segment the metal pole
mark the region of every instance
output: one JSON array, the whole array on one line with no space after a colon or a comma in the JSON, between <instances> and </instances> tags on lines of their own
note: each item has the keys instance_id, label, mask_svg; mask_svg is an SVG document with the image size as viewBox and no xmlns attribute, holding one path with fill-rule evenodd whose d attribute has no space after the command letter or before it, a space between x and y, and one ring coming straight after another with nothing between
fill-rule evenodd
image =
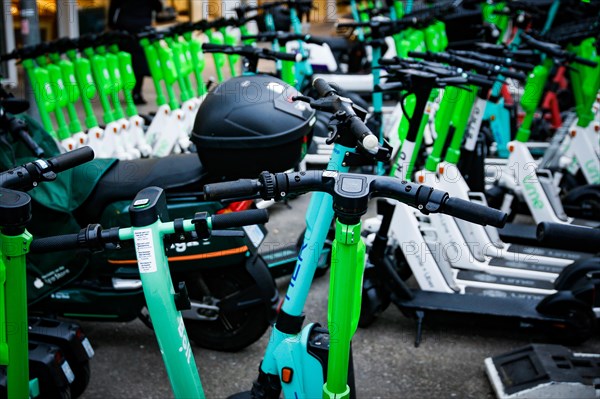
<instances>
[{"instance_id":1,"label":"metal pole","mask_svg":"<svg viewBox=\"0 0 600 399\"><path fill-rule=\"evenodd\" d=\"M37 5L35 0L20 0L21 33L23 46L28 46L40 44L40 36L39 19ZM33 90L29 78L25 75L24 84L25 98L30 102L30 107L27 113L34 119L39 120L39 114Z\"/></svg>"},{"instance_id":2,"label":"metal pole","mask_svg":"<svg viewBox=\"0 0 600 399\"><path fill-rule=\"evenodd\" d=\"M10 53L15 47L15 42L13 20L11 12L11 0L2 0L2 11L3 15L0 19L0 53ZM13 87L17 86L18 79L15 60L11 60L0 67L0 75L2 75L2 84ZM3 36L5 40L1 40Z\"/></svg>"},{"instance_id":3,"label":"metal pole","mask_svg":"<svg viewBox=\"0 0 600 399\"><path fill-rule=\"evenodd\" d=\"M76 0L56 0L57 6L57 16L58 36L61 37L77 38L79 34L78 4Z\"/></svg>"}]
</instances>

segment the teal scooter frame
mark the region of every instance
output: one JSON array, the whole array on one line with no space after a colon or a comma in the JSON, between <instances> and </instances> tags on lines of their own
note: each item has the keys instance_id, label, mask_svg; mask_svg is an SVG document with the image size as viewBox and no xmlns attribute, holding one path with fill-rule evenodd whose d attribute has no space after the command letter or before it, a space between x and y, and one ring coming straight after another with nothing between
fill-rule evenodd
<instances>
[{"instance_id":1,"label":"teal scooter frame","mask_svg":"<svg viewBox=\"0 0 600 399\"><path fill-rule=\"evenodd\" d=\"M176 398L205 398L204 393L183 320L181 310L191 308L184 283L179 283L176 290L173 284L163 243L166 236L171 237L171 241L181 242L209 238L216 235L229 236L239 235L240 231L217 231L215 230L267 222L268 218L267 210L254 210L218 215L208 216L206 212L197 212L193 219L178 219L170 221L167 211L166 195L163 189L156 187L150 187L138 192L129 209L131 217L132 227L103 230L99 224L89 225L76 234L44 238L33 241L31 251L41 253L56 250L64 250L84 248L94 251L103 250L107 244L118 245L123 241L134 240L142 285L148 310L173 392Z\"/></svg>"}]
</instances>

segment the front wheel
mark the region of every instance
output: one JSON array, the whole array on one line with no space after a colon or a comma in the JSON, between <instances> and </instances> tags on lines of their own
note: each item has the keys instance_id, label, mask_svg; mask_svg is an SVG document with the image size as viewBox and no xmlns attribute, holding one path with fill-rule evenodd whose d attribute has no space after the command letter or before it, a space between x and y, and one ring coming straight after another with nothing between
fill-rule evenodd
<instances>
[{"instance_id":1,"label":"front wheel","mask_svg":"<svg viewBox=\"0 0 600 399\"><path fill-rule=\"evenodd\" d=\"M238 351L250 345L259 339L265 332L269 326L269 310L270 305L261 299L255 282L246 270L238 267L218 269L200 272L186 276L185 282L188 289L190 301L194 303L206 304L205 308L197 308L197 319L191 318L186 313L185 322L188 335L191 341L202 347L213 350L231 352ZM247 305L219 307L219 303L238 297L243 300ZM245 300L250 294L250 301ZM242 303L241 299L235 303Z\"/></svg>"},{"instance_id":2,"label":"front wheel","mask_svg":"<svg viewBox=\"0 0 600 399\"><path fill-rule=\"evenodd\" d=\"M578 345L591 338L594 334L596 327L596 320L595 315L591 308L589 308L582 306L577 306L573 307L566 307L559 312L558 315L566 320L565 325L557 324L552 333L553 338L557 341L569 345Z\"/></svg>"}]
</instances>

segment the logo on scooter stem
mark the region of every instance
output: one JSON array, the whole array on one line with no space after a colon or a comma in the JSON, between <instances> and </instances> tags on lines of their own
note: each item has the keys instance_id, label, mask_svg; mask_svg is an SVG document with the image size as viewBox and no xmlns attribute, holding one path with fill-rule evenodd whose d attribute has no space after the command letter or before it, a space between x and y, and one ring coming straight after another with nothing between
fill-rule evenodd
<instances>
[{"instance_id":1,"label":"logo on scooter stem","mask_svg":"<svg viewBox=\"0 0 600 399\"><path fill-rule=\"evenodd\" d=\"M192 352L190 342L187 336L183 319L181 315L178 315L178 332L181 339L181 345L178 352L185 352L186 360L189 365L190 363Z\"/></svg>"}]
</instances>

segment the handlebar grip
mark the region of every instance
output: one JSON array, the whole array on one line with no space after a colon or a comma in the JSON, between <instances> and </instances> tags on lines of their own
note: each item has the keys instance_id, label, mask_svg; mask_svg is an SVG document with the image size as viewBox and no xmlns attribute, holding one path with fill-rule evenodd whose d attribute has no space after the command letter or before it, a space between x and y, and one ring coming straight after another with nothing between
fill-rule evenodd
<instances>
[{"instance_id":1,"label":"handlebar grip","mask_svg":"<svg viewBox=\"0 0 600 399\"><path fill-rule=\"evenodd\" d=\"M273 52L272 52L271 55L275 58L284 61L290 61L297 62L301 61L303 57L302 54L298 53Z\"/></svg>"},{"instance_id":2,"label":"handlebar grip","mask_svg":"<svg viewBox=\"0 0 600 399\"><path fill-rule=\"evenodd\" d=\"M597 62L595 62L591 60L577 56L574 58L574 62L576 63L590 67L595 67L598 65Z\"/></svg>"},{"instance_id":3,"label":"handlebar grip","mask_svg":"<svg viewBox=\"0 0 600 399\"><path fill-rule=\"evenodd\" d=\"M600 229L556 223L544 222L537 225L537 238L540 242L550 246L564 249L588 252L598 252L600 244Z\"/></svg>"},{"instance_id":4,"label":"handlebar grip","mask_svg":"<svg viewBox=\"0 0 600 399\"><path fill-rule=\"evenodd\" d=\"M52 170L56 173L67 170L92 160L94 159L94 152L91 147L85 146L74 150L50 159L47 162L52 165Z\"/></svg>"},{"instance_id":5,"label":"handlebar grip","mask_svg":"<svg viewBox=\"0 0 600 399\"><path fill-rule=\"evenodd\" d=\"M258 181L253 179L241 179L236 181L216 183L208 184L204 186L204 196L205 200L215 200L236 198L240 198L244 197L249 198L255 197L260 188Z\"/></svg>"},{"instance_id":6,"label":"handlebar grip","mask_svg":"<svg viewBox=\"0 0 600 399\"><path fill-rule=\"evenodd\" d=\"M489 79L485 77L471 74L467 78L470 83L481 86L488 87L486 86L491 86L495 83L493 79Z\"/></svg>"},{"instance_id":7,"label":"handlebar grip","mask_svg":"<svg viewBox=\"0 0 600 399\"><path fill-rule=\"evenodd\" d=\"M337 22L336 27L341 28L350 28L363 27L367 27L369 26L369 22L341 22L343 23L338 23Z\"/></svg>"},{"instance_id":8,"label":"handlebar grip","mask_svg":"<svg viewBox=\"0 0 600 399\"><path fill-rule=\"evenodd\" d=\"M337 94L337 92L331 85L322 78L318 78L313 81L313 87L315 88L318 93L320 97L325 97L332 93Z\"/></svg>"},{"instance_id":9,"label":"handlebar grip","mask_svg":"<svg viewBox=\"0 0 600 399\"><path fill-rule=\"evenodd\" d=\"M36 239L31 242L30 247L30 253L45 253L69 250L71 250L79 248L78 239L78 233L62 235Z\"/></svg>"},{"instance_id":10,"label":"handlebar grip","mask_svg":"<svg viewBox=\"0 0 600 399\"><path fill-rule=\"evenodd\" d=\"M385 66L394 65L398 65L402 62L401 61L398 57L395 57L391 58L382 58L378 60L379 65Z\"/></svg>"},{"instance_id":11,"label":"handlebar grip","mask_svg":"<svg viewBox=\"0 0 600 399\"><path fill-rule=\"evenodd\" d=\"M307 35L304 41L307 43L309 43L317 45L321 45L321 46L327 43L325 39L317 37L315 37L311 35Z\"/></svg>"},{"instance_id":12,"label":"handlebar grip","mask_svg":"<svg viewBox=\"0 0 600 399\"><path fill-rule=\"evenodd\" d=\"M414 58L431 59L430 54L431 53L425 52L409 51L407 55L410 57Z\"/></svg>"},{"instance_id":13,"label":"handlebar grip","mask_svg":"<svg viewBox=\"0 0 600 399\"><path fill-rule=\"evenodd\" d=\"M525 81L527 77L524 73L516 71L512 71L507 69L503 69L498 73L500 74L504 76L504 77L511 78L521 81Z\"/></svg>"},{"instance_id":14,"label":"handlebar grip","mask_svg":"<svg viewBox=\"0 0 600 399\"><path fill-rule=\"evenodd\" d=\"M405 89L405 84L401 82L387 82L385 83L380 83L374 87L374 92L376 92L400 91L404 89Z\"/></svg>"},{"instance_id":15,"label":"handlebar grip","mask_svg":"<svg viewBox=\"0 0 600 399\"><path fill-rule=\"evenodd\" d=\"M370 152L376 153L379 146L379 142L377 138L365 124L361 121L359 117L352 117L350 125L350 130L358 140L361 146L366 150Z\"/></svg>"},{"instance_id":16,"label":"handlebar grip","mask_svg":"<svg viewBox=\"0 0 600 399\"><path fill-rule=\"evenodd\" d=\"M508 216L506 213L493 208L456 198L449 198L445 203L442 212L449 215L474 223L482 225L489 225L500 228L504 226Z\"/></svg>"},{"instance_id":17,"label":"handlebar grip","mask_svg":"<svg viewBox=\"0 0 600 399\"><path fill-rule=\"evenodd\" d=\"M535 65L531 63L511 60L510 66L516 69L523 71L530 71L534 69Z\"/></svg>"},{"instance_id":18,"label":"handlebar grip","mask_svg":"<svg viewBox=\"0 0 600 399\"><path fill-rule=\"evenodd\" d=\"M240 227L250 225L267 223L269 219L269 215L267 209L254 209L256 210L251 210L221 214L211 216L211 225L213 230L235 227Z\"/></svg>"},{"instance_id":19,"label":"handlebar grip","mask_svg":"<svg viewBox=\"0 0 600 399\"><path fill-rule=\"evenodd\" d=\"M209 52L214 51L221 51L226 50L231 48L231 46L211 43L203 43L202 45L202 49Z\"/></svg>"}]
</instances>

